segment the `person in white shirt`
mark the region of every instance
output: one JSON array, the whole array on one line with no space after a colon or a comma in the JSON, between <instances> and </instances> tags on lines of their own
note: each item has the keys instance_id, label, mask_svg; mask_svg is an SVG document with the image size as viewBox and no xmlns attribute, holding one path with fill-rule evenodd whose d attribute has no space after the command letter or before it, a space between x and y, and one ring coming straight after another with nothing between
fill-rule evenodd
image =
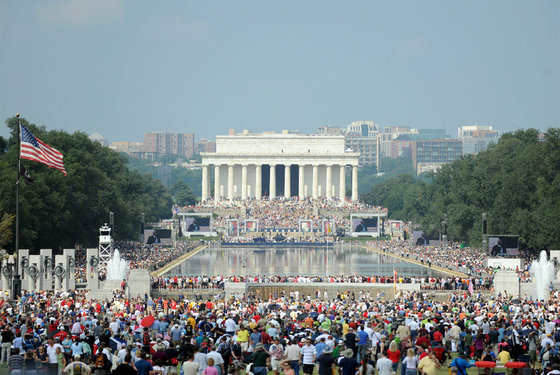
<instances>
[{"instance_id":1,"label":"person in white shirt","mask_svg":"<svg viewBox=\"0 0 560 375\"><path fill-rule=\"evenodd\" d=\"M210 351L207 355L207 359L212 358L214 361L214 367L216 367L218 371L218 375L225 375L224 372L224 362L223 358L221 354L217 352L215 346L212 346L212 351Z\"/></svg>"},{"instance_id":2,"label":"person in white shirt","mask_svg":"<svg viewBox=\"0 0 560 375\"><path fill-rule=\"evenodd\" d=\"M410 348L407 351L407 356L403 359L402 364L402 366L407 366L405 367L406 369L405 374L409 375L413 375L417 374L418 359L415 355L414 349Z\"/></svg>"},{"instance_id":3,"label":"person in white shirt","mask_svg":"<svg viewBox=\"0 0 560 375\"><path fill-rule=\"evenodd\" d=\"M65 351L64 350L63 346L59 343L55 343L53 339L52 338L48 340L48 343L46 347L46 353L48 356L48 365L49 373L54 373L52 372L53 370L55 374L58 370L58 363L56 349L59 348L63 352Z\"/></svg>"},{"instance_id":4,"label":"person in white shirt","mask_svg":"<svg viewBox=\"0 0 560 375\"><path fill-rule=\"evenodd\" d=\"M127 345L123 343L121 346L120 350L118 352L118 359L119 357L118 363L121 364L124 362L126 354L127 354L126 346Z\"/></svg>"},{"instance_id":5,"label":"person in white shirt","mask_svg":"<svg viewBox=\"0 0 560 375\"><path fill-rule=\"evenodd\" d=\"M305 345L301 348L301 354L302 358L303 370L304 374L312 375L313 373L315 360L317 354L315 346L311 345L311 340L312 339L308 338Z\"/></svg>"},{"instance_id":6,"label":"person in white shirt","mask_svg":"<svg viewBox=\"0 0 560 375\"><path fill-rule=\"evenodd\" d=\"M119 331L119 323L114 319L113 319L109 327L111 331L113 334L117 334Z\"/></svg>"},{"instance_id":7,"label":"person in white shirt","mask_svg":"<svg viewBox=\"0 0 560 375\"><path fill-rule=\"evenodd\" d=\"M80 322L77 320L73 325L71 329L72 336L73 335L80 335L83 331Z\"/></svg>"},{"instance_id":8,"label":"person in white shirt","mask_svg":"<svg viewBox=\"0 0 560 375\"><path fill-rule=\"evenodd\" d=\"M236 324L234 320L233 320L230 315L226 320L224 324L226 332L228 335L232 336L235 334L236 328Z\"/></svg>"},{"instance_id":9,"label":"person in white shirt","mask_svg":"<svg viewBox=\"0 0 560 375\"><path fill-rule=\"evenodd\" d=\"M393 363L390 359L387 358L386 353L387 352L383 352L382 354L381 352L381 357L378 361L377 360L376 367L378 371L378 375L392 375L392 371Z\"/></svg>"},{"instance_id":10,"label":"person in white shirt","mask_svg":"<svg viewBox=\"0 0 560 375\"><path fill-rule=\"evenodd\" d=\"M207 366L207 355L204 353L200 352L197 346L195 346L194 360L198 365L198 375L202 375L203 371Z\"/></svg>"}]
</instances>

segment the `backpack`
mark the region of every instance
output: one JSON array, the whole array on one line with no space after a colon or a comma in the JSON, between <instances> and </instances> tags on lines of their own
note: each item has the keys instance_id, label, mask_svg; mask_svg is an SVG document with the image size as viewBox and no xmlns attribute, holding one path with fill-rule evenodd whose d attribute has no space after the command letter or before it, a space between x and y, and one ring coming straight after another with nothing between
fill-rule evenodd
<instances>
[{"instance_id":1,"label":"backpack","mask_svg":"<svg viewBox=\"0 0 560 375\"><path fill-rule=\"evenodd\" d=\"M151 342L150 337L148 334L144 334L146 335L143 335L143 345L145 346L149 346Z\"/></svg>"}]
</instances>

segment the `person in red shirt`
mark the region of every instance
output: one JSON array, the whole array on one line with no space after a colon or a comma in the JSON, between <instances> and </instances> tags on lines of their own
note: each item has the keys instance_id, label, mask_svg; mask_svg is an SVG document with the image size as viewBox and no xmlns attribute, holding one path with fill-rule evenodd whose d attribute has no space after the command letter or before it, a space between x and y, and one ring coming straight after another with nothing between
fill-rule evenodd
<instances>
[{"instance_id":1,"label":"person in red shirt","mask_svg":"<svg viewBox=\"0 0 560 375\"><path fill-rule=\"evenodd\" d=\"M429 338L427 334L422 334L424 335L419 335L418 339L416 341L415 346L420 347L428 347L430 346L430 342Z\"/></svg>"},{"instance_id":2,"label":"person in red shirt","mask_svg":"<svg viewBox=\"0 0 560 375\"><path fill-rule=\"evenodd\" d=\"M442 342L443 336L440 331L436 330L433 335L434 342L436 346L438 346L442 344Z\"/></svg>"},{"instance_id":3,"label":"person in red shirt","mask_svg":"<svg viewBox=\"0 0 560 375\"><path fill-rule=\"evenodd\" d=\"M391 360L393 363L393 372L396 372L397 370L401 354L400 350L398 348L397 343L393 340L391 342L387 351L387 358Z\"/></svg>"}]
</instances>

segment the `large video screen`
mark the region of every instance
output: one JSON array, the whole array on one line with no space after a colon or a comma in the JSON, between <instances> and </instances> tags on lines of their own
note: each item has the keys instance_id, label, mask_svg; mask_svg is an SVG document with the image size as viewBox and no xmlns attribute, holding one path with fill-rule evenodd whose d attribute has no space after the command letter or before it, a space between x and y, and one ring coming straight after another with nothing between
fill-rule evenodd
<instances>
[{"instance_id":1,"label":"large video screen","mask_svg":"<svg viewBox=\"0 0 560 375\"><path fill-rule=\"evenodd\" d=\"M300 220L299 225L300 223L300 231L306 233L311 232L312 230L312 224L313 224L311 220Z\"/></svg>"},{"instance_id":2,"label":"large video screen","mask_svg":"<svg viewBox=\"0 0 560 375\"><path fill-rule=\"evenodd\" d=\"M378 233L378 217L377 216L373 217L351 217L351 231L355 233Z\"/></svg>"},{"instance_id":3,"label":"large video screen","mask_svg":"<svg viewBox=\"0 0 560 375\"><path fill-rule=\"evenodd\" d=\"M245 220L245 231L248 232L258 232L258 221L256 220Z\"/></svg>"},{"instance_id":4,"label":"large video screen","mask_svg":"<svg viewBox=\"0 0 560 375\"><path fill-rule=\"evenodd\" d=\"M154 244L158 244L162 243L165 244L171 242L172 232L170 229L144 229L144 242L149 245Z\"/></svg>"},{"instance_id":5,"label":"large video screen","mask_svg":"<svg viewBox=\"0 0 560 375\"><path fill-rule=\"evenodd\" d=\"M239 235L239 221L236 219L229 219L231 220L227 220L227 235L231 237L235 237Z\"/></svg>"},{"instance_id":6,"label":"large video screen","mask_svg":"<svg viewBox=\"0 0 560 375\"><path fill-rule=\"evenodd\" d=\"M491 257L502 257L506 256L511 257L519 256L519 236L491 236L491 234L488 238L488 255Z\"/></svg>"},{"instance_id":7,"label":"large video screen","mask_svg":"<svg viewBox=\"0 0 560 375\"><path fill-rule=\"evenodd\" d=\"M197 232L211 232L211 218L210 213L208 216L204 215L204 216L200 215L196 216L195 215L191 216L183 215L180 222L181 226L181 231L183 236Z\"/></svg>"}]
</instances>

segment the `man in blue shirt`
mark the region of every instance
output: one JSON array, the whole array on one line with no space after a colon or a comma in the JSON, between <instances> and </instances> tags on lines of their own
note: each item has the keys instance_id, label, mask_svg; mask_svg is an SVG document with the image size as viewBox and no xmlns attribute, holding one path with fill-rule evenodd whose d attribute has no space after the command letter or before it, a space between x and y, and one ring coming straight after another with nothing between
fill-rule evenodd
<instances>
[{"instance_id":1,"label":"man in blue shirt","mask_svg":"<svg viewBox=\"0 0 560 375\"><path fill-rule=\"evenodd\" d=\"M151 371L153 371L153 368L149 361L146 360L146 353L142 351L140 354L140 358L139 360L135 362L135 366L138 372L138 375L150 375Z\"/></svg>"},{"instance_id":2,"label":"man in blue shirt","mask_svg":"<svg viewBox=\"0 0 560 375\"><path fill-rule=\"evenodd\" d=\"M366 355L369 336L364 330L364 326L362 324L357 332L358 336L358 340L357 361L361 362L362 358Z\"/></svg>"},{"instance_id":3,"label":"man in blue shirt","mask_svg":"<svg viewBox=\"0 0 560 375\"><path fill-rule=\"evenodd\" d=\"M458 371L458 375L467 375L467 369L471 367L476 366L475 365L466 360L465 357L464 353L460 353L460 356L454 359L449 366L450 367L456 367Z\"/></svg>"},{"instance_id":4,"label":"man in blue shirt","mask_svg":"<svg viewBox=\"0 0 560 375\"><path fill-rule=\"evenodd\" d=\"M322 352L324 351L327 346L325 341L326 341L325 337L321 337L320 341L315 346L315 347L317 354L317 358L321 356Z\"/></svg>"}]
</instances>

